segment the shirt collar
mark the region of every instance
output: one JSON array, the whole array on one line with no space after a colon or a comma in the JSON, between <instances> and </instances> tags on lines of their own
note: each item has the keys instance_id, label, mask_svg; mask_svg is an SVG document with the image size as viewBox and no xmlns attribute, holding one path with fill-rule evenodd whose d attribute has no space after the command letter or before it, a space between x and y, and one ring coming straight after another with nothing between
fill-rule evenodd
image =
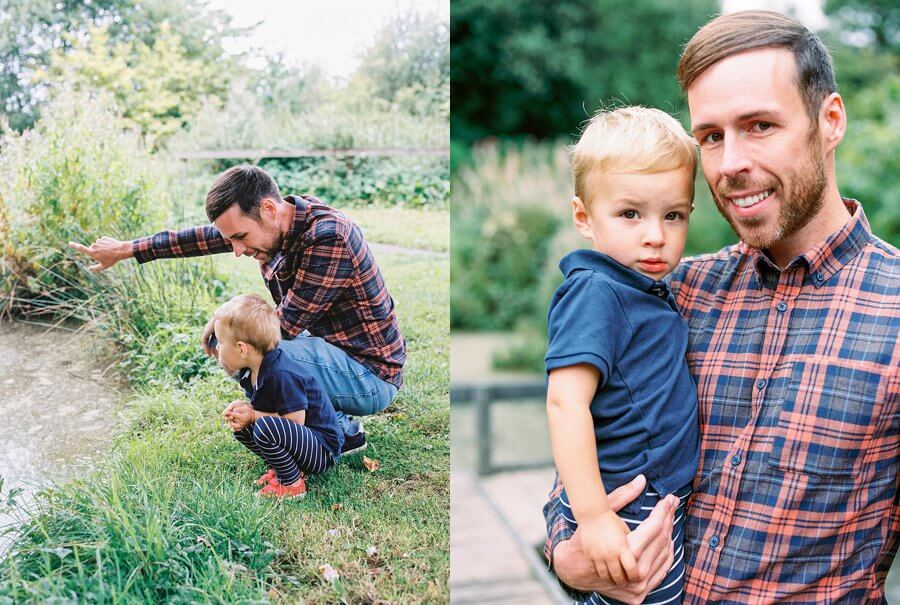
<instances>
[{"instance_id":1,"label":"shirt collar","mask_svg":"<svg viewBox=\"0 0 900 605\"><path fill-rule=\"evenodd\" d=\"M624 266L607 255L598 251L586 249L581 249L571 252L562 258L559 265L560 269L566 278L578 270L587 270L599 272L610 277L619 283L629 286L642 292L648 292L664 299L668 298L669 291L665 284Z\"/></svg>"},{"instance_id":2,"label":"shirt collar","mask_svg":"<svg viewBox=\"0 0 900 605\"><path fill-rule=\"evenodd\" d=\"M788 268L798 264L805 265L815 287L820 287L860 252L872 238L871 229L861 204L857 200L846 198L842 199L851 216L844 226L825 239L794 259L788 264ZM772 278L782 271L761 250L751 247L742 241L740 247L742 253L749 255L753 261L762 283L769 283L767 277Z\"/></svg>"},{"instance_id":3,"label":"shirt collar","mask_svg":"<svg viewBox=\"0 0 900 605\"><path fill-rule=\"evenodd\" d=\"M265 279L271 280L276 272L281 269L285 261L287 251L294 247L294 242L296 242L306 227L306 223L310 213L310 205L301 197L289 195L283 198L284 201L291 204L295 207L294 217L291 226L283 240L281 250L278 251L272 259L263 265L261 269Z\"/></svg>"},{"instance_id":4,"label":"shirt collar","mask_svg":"<svg viewBox=\"0 0 900 605\"><path fill-rule=\"evenodd\" d=\"M252 372L249 368L245 368L240 371L239 383L248 391L258 391L263 385L274 363L276 363L282 352L277 346L276 348L264 354L258 371L256 387L254 388L251 380Z\"/></svg>"}]
</instances>

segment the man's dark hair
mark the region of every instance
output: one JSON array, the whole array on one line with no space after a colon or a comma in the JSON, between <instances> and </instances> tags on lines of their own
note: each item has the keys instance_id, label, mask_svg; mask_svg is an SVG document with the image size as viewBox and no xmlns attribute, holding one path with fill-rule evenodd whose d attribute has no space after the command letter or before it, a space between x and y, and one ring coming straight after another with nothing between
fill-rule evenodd
<instances>
[{"instance_id":1,"label":"man's dark hair","mask_svg":"<svg viewBox=\"0 0 900 605\"><path fill-rule=\"evenodd\" d=\"M827 95L837 91L837 87L832 60L826 48L817 36L798 21L773 11L752 10L720 15L703 26L692 38L685 47L677 67L677 76L682 89L686 93L688 88L705 70L722 59L742 52L765 47L781 47L790 50L794 54L797 70L797 85L809 115L814 124L818 124L818 115L821 104Z\"/></svg>"},{"instance_id":2,"label":"man's dark hair","mask_svg":"<svg viewBox=\"0 0 900 605\"><path fill-rule=\"evenodd\" d=\"M259 220L261 199L270 198L278 202L282 199L277 185L272 177L265 171L258 167L250 165L241 165L230 168L218 176L207 194L205 208L209 221L214 221L236 202L244 214Z\"/></svg>"}]
</instances>

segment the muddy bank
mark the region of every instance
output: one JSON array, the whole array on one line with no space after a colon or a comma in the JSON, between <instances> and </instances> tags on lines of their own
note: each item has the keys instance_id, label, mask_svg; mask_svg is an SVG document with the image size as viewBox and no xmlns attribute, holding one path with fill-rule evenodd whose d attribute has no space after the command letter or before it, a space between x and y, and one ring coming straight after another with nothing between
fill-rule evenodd
<instances>
[{"instance_id":1,"label":"muddy bank","mask_svg":"<svg viewBox=\"0 0 900 605\"><path fill-rule=\"evenodd\" d=\"M103 454L116 427L120 425L122 413L122 388L103 375L103 369L96 360L97 347L101 346L94 336L9 321L0 323L0 417L5 428L0 436L0 475L4 479L3 492L19 486L29 495L50 482L61 481L89 466Z\"/></svg>"}]
</instances>

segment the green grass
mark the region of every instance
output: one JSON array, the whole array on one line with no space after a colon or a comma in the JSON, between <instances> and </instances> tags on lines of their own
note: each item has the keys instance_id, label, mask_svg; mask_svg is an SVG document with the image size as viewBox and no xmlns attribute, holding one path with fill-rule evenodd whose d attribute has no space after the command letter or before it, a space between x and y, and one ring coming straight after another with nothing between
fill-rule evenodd
<instances>
[{"instance_id":1,"label":"green grass","mask_svg":"<svg viewBox=\"0 0 900 605\"><path fill-rule=\"evenodd\" d=\"M399 207L388 207L382 208L361 206L359 207L340 208L343 212L355 220L363 230L367 241L444 252L450 249L450 214L448 209L415 209Z\"/></svg>"},{"instance_id":2,"label":"green grass","mask_svg":"<svg viewBox=\"0 0 900 605\"><path fill-rule=\"evenodd\" d=\"M449 260L390 254L380 256L383 273L394 300L409 347L405 384L394 404L380 415L365 420L371 446L365 454L380 461L380 469L369 473L357 455L343 460L336 469L310 479L308 497L298 502L272 502L259 499L252 481L264 470L264 464L235 441L218 415L228 401L241 395L237 386L219 373L180 387L146 386L133 397L131 419L117 438L110 456L90 477L44 492L32 506L33 514L0 571L0 602L190 603L407 602L449 601ZM255 262L219 256L217 260L230 276L229 290L263 290ZM324 580L319 568L327 563L341 575L334 583Z\"/></svg>"}]
</instances>

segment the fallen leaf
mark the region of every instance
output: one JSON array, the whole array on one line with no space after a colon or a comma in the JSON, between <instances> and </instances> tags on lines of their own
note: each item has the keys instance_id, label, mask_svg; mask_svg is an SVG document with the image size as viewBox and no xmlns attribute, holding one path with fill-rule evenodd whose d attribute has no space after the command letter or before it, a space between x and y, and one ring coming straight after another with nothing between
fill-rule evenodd
<instances>
[{"instance_id":1,"label":"fallen leaf","mask_svg":"<svg viewBox=\"0 0 900 605\"><path fill-rule=\"evenodd\" d=\"M274 599L278 598L279 594L279 592L274 588L270 588L268 592L267 591L268 596L272 599Z\"/></svg>"},{"instance_id":2,"label":"fallen leaf","mask_svg":"<svg viewBox=\"0 0 900 605\"><path fill-rule=\"evenodd\" d=\"M367 557L372 557L376 555L378 551L376 546L371 545L366 548L366 553Z\"/></svg>"},{"instance_id":3,"label":"fallen leaf","mask_svg":"<svg viewBox=\"0 0 900 605\"><path fill-rule=\"evenodd\" d=\"M335 529L328 529L325 534L329 537L334 537L339 535L339 530Z\"/></svg>"},{"instance_id":4,"label":"fallen leaf","mask_svg":"<svg viewBox=\"0 0 900 605\"><path fill-rule=\"evenodd\" d=\"M318 568L324 580L328 582L333 583L340 577L339 573L328 563L322 565Z\"/></svg>"},{"instance_id":5,"label":"fallen leaf","mask_svg":"<svg viewBox=\"0 0 900 605\"><path fill-rule=\"evenodd\" d=\"M380 464L378 460L368 458L367 456L363 456L363 461L362 459L363 464L368 471L372 472L380 468Z\"/></svg>"},{"instance_id":6,"label":"fallen leaf","mask_svg":"<svg viewBox=\"0 0 900 605\"><path fill-rule=\"evenodd\" d=\"M335 511L341 510L343 508L343 504L339 503L337 503L332 505L332 510Z\"/></svg>"}]
</instances>

